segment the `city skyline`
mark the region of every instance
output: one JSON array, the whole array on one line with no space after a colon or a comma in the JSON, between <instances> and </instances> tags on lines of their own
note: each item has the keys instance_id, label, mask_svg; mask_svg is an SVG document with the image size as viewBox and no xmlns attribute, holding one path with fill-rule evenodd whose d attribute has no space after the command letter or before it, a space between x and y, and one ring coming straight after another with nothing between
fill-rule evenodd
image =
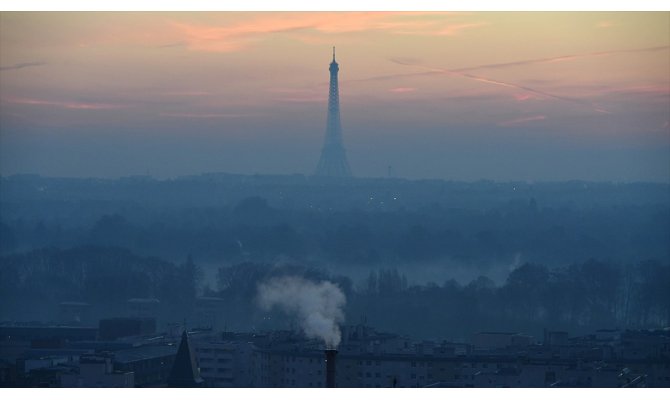
<instances>
[{"instance_id":1,"label":"city skyline","mask_svg":"<svg viewBox=\"0 0 670 400\"><path fill-rule=\"evenodd\" d=\"M88 176L113 177L146 173L161 178L210 172L311 175L319 157L327 111L328 82L323 70L334 44L344 68L340 71L341 110L346 116L346 139L349 162L358 177L386 176L389 165L401 178L434 178L458 180L555 180L670 181L670 74L670 26L668 13L583 12L371 13L253 12L195 13L1 13L0 104L0 169L4 175L34 173L56 176Z\"/></svg>"}]
</instances>

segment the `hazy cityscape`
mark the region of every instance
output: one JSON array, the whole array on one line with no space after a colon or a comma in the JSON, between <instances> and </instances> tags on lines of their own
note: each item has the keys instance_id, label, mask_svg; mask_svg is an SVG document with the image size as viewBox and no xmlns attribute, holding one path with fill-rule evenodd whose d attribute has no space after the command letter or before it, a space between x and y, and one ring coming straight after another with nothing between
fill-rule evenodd
<instances>
[{"instance_id":1,"label":"hazy cityscape","mask_svg":"<svg viewBox=\"0 0 670 400\"><path fill-rule=\"evenodd\" d=\"M17 13L1 12L0 25L0 387L289 388L670 388L670 13ZM535 32L542 49L529 44L505 52L487 51L483 43L512 43L524 32ZM583 42L571 37L572 29L590 33Z\"/></svg>"}]
</instances>

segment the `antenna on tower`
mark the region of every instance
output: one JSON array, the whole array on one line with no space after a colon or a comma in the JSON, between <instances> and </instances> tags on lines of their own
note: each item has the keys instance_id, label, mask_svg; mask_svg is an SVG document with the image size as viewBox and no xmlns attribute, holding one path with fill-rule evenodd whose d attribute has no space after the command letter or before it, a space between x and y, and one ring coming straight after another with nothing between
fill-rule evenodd
<instances>
[{"instance_id":1,"label":"antenna on tower","mask_svg":"<svg viewBox=\"0 0 670 400\"><path fill-rule=\"evenodd\" d=\"M335 46L333 46L333 61L335 61Z\"/></svg>"}]
</instances>

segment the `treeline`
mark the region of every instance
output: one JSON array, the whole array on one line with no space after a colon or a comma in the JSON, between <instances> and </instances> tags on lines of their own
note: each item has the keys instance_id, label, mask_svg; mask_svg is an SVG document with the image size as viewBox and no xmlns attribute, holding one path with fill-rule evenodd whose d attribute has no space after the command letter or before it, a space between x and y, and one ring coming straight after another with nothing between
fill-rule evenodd
<instances>
[{"instance_id":1,"label":"treeline","mask_svg":"<svg viewBox=\"0 0 670 400\"><path fill-rule=\"evenodd\" d=\"M249 197L231 208L174 210L153 221L141 221L118 213L102 215L91 224L68 226L52 221L0 220L0 251L4 254L44 247L70 248L85 245L125 247L138 254L179 261L187 254L192 254L204 263L274 262L277 257L288 257L299 263L307 264L316 260L333 265L361 266L380 268L388 264L419 264L452 261L465 264L509 264L518 257L524 260L538 260L551 266L581 261L590 258L610 259L622 262L636 262L649 257L670 263L670 227L667 223L670 213L668 208L649 206L607 207L592 209L542 207L533 198L511 202L489 210L449 209L437 206L415 210L373 211L330 211L310 209L281 209L273 207L262 197Z\"/></svg>"},{"instance_id":2,"label":"treeline","mask_svg":"<svg viewBox=\"0 0 670 400\"><path fill-rule=\"evenodd\" d=\"M93 319L127 315L127 300L134 298L155 298L160 300L162 316L184 316L191 312L196 293L198 270L190 258L178 265L156 258L138 256L125 249L117 248L86 246L65 250L46 248L0 258L0 319L24 321L28 320L57 322L59 302L89 302Z\"/></svg>"},{"instance_id":3,"label":"treeline","mask_svg":"<svg viewBox=\"0 0 670 400\"><path fill-rule=\"evenodd\" d=\"M349 323L365 322L380 329L417 337L468 340L475 331L518 331L540 335L543 329L566 330L573 334L588 333L600 328L662 328L670 325L670 265L654 261L648 261L633 265L621 265L592 260L559 268L549 268L543 265L525 264L511 272L504 284L498 286L490 279L482 276L463 286L453 279L441 284L409 285L406 277L395 269L383 269L372 271L366 280L355 285L346 277L330 276L322 271L296 266L273 267L268 265L246 263L219 269L218 289L210 289L210 295L224 298L230 309L230 320L241 326L248 324L258 327L288 328L285 324L273 324L267 315L260 315L254 303L257 283L277 274L300 274L316 280L329 279L338 283L347 296L347 318Z\"/></svg>"},{"instance_id":4,"label":"treeline","mask_svg":"<svg viewBox=\"0 0 670 400\"><path fill-rule=\"evenodd\" d=\"M542 265L525 264L511 272L503 285L497 287L489 278L481 277L464 286L452 280L439 285L434 283L408 287L403 276L394 270L372 273L350 304L350 318L363 318L375 326L397 332L420 336L468 339L474 331L519 331L539 335L543 329L565 330L574 334L590 332L600 328L661 328L670 326L670 265L654 261L648 261L633 265L617 265L594 260L588 261L552 270Z\"/></svg>"},{"instance_id":5,"label":"treeline","mask_svg":"<svg viewBox=\"0 0 670 400\"><path fill-rule=\"evenodd\" d=\"M0 319L53 321L60 301L78 301L90 303L96 318L124 315L127 300L131 298L157 298L160 302L160 317L163 322L177 322L193 317L195 300L198 295L223 298L220 318L229 330L289 329L294 322L278 312L262 312L256 304L258 284L274 276L297 275L316 281L331 280L342 289L347 299L346 312L348 324L365 321L376 328L420 338L445 338L467 340L476 331L517 331L540 335L542 329L565 330L575 334L602 328L662 328L670 325L670 265L655 261L627 265L591 260L557 268L534 264L525 264L511 271L506 281L500 285L483 276L463 285L453 280L413 286L405 276L394 269L374 269L365 280L354 283L351 279L319 269L290 264L280 265L247 262L218 268L216 282L201 282L198 266L190 258L179 264L136 255L125 249L88 246L65 250L43 249L0 258Z\"/></svg>"}]
</instances>

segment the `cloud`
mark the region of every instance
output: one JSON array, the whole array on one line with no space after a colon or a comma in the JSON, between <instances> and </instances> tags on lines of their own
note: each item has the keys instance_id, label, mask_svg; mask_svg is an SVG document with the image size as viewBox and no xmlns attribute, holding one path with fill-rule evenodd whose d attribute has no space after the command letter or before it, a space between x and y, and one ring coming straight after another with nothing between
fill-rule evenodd
<instances>
[{"instance_id":1,"label":"cloud","mask_svg":"<svg viewBox=\"0 0 670 400\"><path fill-rule=\"evenodd\" d=\"M209 96L213 95L209 92L205 91L172 91L168 92L165 92L161 94L167 96L182 97L202 97Z\"/></svg>"},{"instance_id":2,"label":"cloud","mask_svg":"<svg viewBox=\"0 0 670 400\"><path fill-rule=\"evenodd\" d=\"M259 116L256 114L232 113L191 113L177 112L175 113L161 113L158 115L165 117L179 118L196 119L200 119L239 118L252 117Z\"/></svg>"},{"instance_id":3,"label":"cloud","mask_svg":"<svg viewBox=\"0 0 670 400\"><path fill-rule=\"evenodd\" d=\"M538 100L542 98L534 94L526 92L523 93L517 93L513 95L515 99L519 102L523 102L529 100Z\"/></svg>"},{"instance_id":4,"label":"cloud","mask_svg":"<svg viewBox=\"0 0 670 400\"><path fill-rule=\"evenodd\" d=\"M82 24L79 30L64 29L52 40L64 41L69 47L91 48L110 46L129 45L167 51L183 49L200 52L224 53L237 52L268 40L275 40L279 36L304 43L319 44L333 44L333 35L369 32L382 32L392 35L456 35L486 23L471 20L476 17L461 13L433 12L262 12L258 13L242 13L182 14L178 13L124 16L109 16L96 21L92 19ZM349 36L338 36L338 42L359 39ZM16 69L17 65L2 68ZM30 35L25 40L32 41Z\"/></svg>"},{"instance_id":5,"label":"cloud","mask_svg":"<svg viewBox=\"0 0 670 400\"><path fill-rule=\"evenodd\" d=\"M281 97L276 100L283 102L302 103L323 103L327 101L326 97L322 95L316 95L312 96L297 96Z\"/></svg>"},{"instance_id":6,"label":"cloud","mask_svg":"<svg viewBox=\"0 0 670 400\"><path fill-rule=\"evenodd\" d=\"M470 23L457 23L444 26L444 20L427 20L419 18L427 14L445 17L452 17L449 13L356 12L338 13L275 13L253 18L235 24L209 25L186 22L170 21L169 25L175 29L180 38L176 43L183 43L189 50L208 52L229 52L238 51L275 34L286 34L294 39L309 43L323 43L322 39L313 33L336 34L375 31L381 31L401 35L455 35L464 30L486 25L484 22Z\"/></svg>"},{"instance_id":7,"label":"cloud","mask_svg":"<svg viewBox=\"0 0 670 400\"><path fill-rule=\"evenodd\" d=\"M666 85L642 85L640 86L631 86L619 88L611 88L604 90L604 92L622 94L647 94L670 95L670 86Z\"/></svg>"},{"instance_id":8,"label":"cloud","mask_svg":"<svg viewBox=\"0 0 670 400\"><path fill-rule=\"evenodd\" d=\"M670 46L655 46L657 47L639 48L633 49L615 50L595 52L583 53L535 59L530 59L503 63L487 64L463 68L453 69L454 72L465 72L484 69L494 69L505 68L529 65L545 63L551 63L567 61L583 58L596 57L619 54L649 52L661 51L670 49Z\"/></svg>"},{"instance_id":9,"label":"cloud","mask_svg":"<svg viewBox=\"0 0 670 400\"><path fill-rule=\"evenodd\" d=\"M396 87L398 88L393 88L388 90L389 92L396 93L405 93L417 91L416 90L415 88L407 87Z\"/></svg>"},{"instance_id":10,"label":"cloud","mask_svg":"<svg viewBox=\"0 0 670 400\"><path fill-rule=\"evenodd\" d=\"M308 89L292 88L276 87L267 89L267 92L279 94L277 97L273 97L273 101L296 103L319 103L326 102L327 100L326 92L322 90L316 90L312 88Z\"/></svg>"},{"instance_id":11,"label":"cloud","mask_svg":"<svg viewBox=\"0 0 670 400\"><path fill-rule=\"evenodd\" d=\"M112 104L104 103L84 102L58 101L18 98L20 99L8 99L9 103L26 105L45 106L51 106L64 109L85 110L101 110L125 108L129 107L128 105Z\"/></svg>"},{"instance_id":12,"label":"cloud","mask_svg":"<svg viewBox=\"0 0 670 400\"><path fill-rule=\"evenodd\" d=\"M347 83L370 82L376 81L395 80L402 78L416 77L431 76L441 75L443 73L436 71L429 71L425 72L404 73L398 74L392 74L376 76L365 78L344 80L341 82ZM393 62L398 62L395 60L405 60L403 59L392 59ZM413 64L410 62L406 62L406 64Z\"/></svg>"},{"instance_id":13,"label":"cloud","mask_svg":"<svg viewBox=\"0 0 670 400\"><path fill-rule=\"evenodd\" d=\"M26 68L42 66L47 65L45 62L28 62L24 63L20 63L9 66L6 66L0 67L0 71L17 70L23 69Z\"/></svg>"},{"instance_id":14,"label":"cloud","mask_svg":"<svg viewBox=\"0 0 670 400\"><path fill-rule=\"evenodd\" d=\"M598 28L609 28L615 26L615 23L611 21L601 21L595 26Z\"/></svg>"},{"instance_id":15,"label":"cloud","mask_svg":"<svg viewBox=\"0 0 670 400\"><path fill-rule=\"evenodd\" d=\"M448 26L447 27L436 32L436 35L445 36L452 36L457 35L461 33L461 31L474 28L489 25L483 22L477 23L468 23L456 24Z\"/></svg>"},{"instance_id":16,"label":"cloud","mask_svg":"<svg viewBox=\"0 0 670 400\"><path fill-rule=\"evenodd\" d=\"M519 118L511 120L500 122L496 125L506 127L517 126L529 123L530 122L545 120L546 116L542 115L538 115L536 116L532 116Z\"/></svg>"}]
</instances>

